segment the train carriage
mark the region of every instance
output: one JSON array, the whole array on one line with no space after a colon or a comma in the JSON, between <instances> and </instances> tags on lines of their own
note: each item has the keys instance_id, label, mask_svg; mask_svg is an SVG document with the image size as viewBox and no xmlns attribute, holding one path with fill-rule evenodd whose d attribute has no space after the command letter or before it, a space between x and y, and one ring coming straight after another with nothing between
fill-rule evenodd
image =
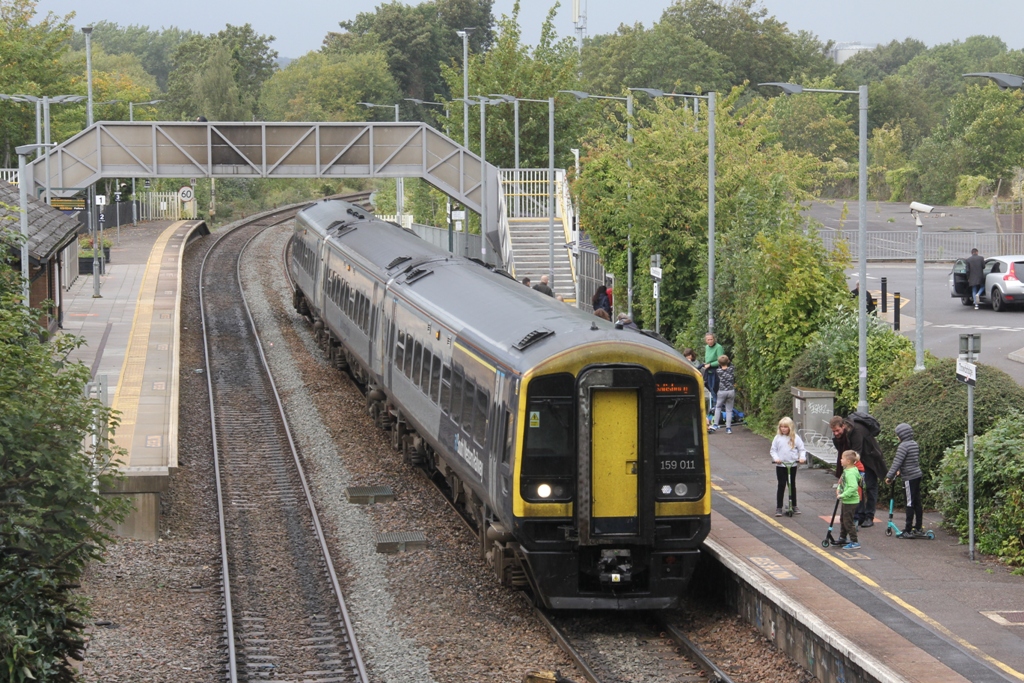
<instances>
[{"instance_id":1,"label":"train carriage","mask_svg":"<svg viewBox=\"0 0 1024 683\"><path fill-rule=\"evenodd\" d=\"M288 267L296 284L295 307L313 321L317 338L328 357L365 385L369 412L409 461L444 479L452 499L478 526L482 554L505 584L529 586L537 600L551 608L649 609L674 607L693 570L700 546L709 531L710 485L700 376L672 347L639 332L621 329L528 288L479 262L451 255L420 240L414 234L339 200L324 200L304 209L297 217Z\"/></svg>"}]
</instances>

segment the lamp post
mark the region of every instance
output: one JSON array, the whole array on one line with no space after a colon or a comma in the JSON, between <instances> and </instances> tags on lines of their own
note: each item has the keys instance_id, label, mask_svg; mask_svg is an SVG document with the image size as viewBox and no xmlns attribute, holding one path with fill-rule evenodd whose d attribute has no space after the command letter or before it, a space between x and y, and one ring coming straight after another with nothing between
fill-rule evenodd
<instances>
[{"instance_id":1,"label":"lamp post","mask_svg":"<svg viewBox=\"0 0 1024 683\"><path fill-rule=\"evenodd\" d=\"M81 30L85 36L87 69L87 91L88 95L87 112L87 128L93 124L93 94L92 79L91 56L91 34L93 30L93 26L85 26Z\"/></svg>"},{"instance_id":2,"label":"lamp post","mask_svg":"<svg viewBox=\"0 0 1024 683\"><path fill-rule=\"evenodd\" d=\"M34 96L21 94L15 95L0 94L0 100L6 100L21 103L27 103L31 102L35 104L36 126L36 145L42 145L42 139L41 129L42 119L42 99ZM41 147L36 149L36 157L40 154Z\"/></svg>"},{"instance_id":3,"label":"lamp post","mask_svg":"<svg viewBox=\"0 0 1024 683\"><path fill-rule=\"evenodd\" d=\"M19 160L19 174L18 178L20 207L21 214L20 223L22 239L21 250L21 271L23 282L23 302L25 307L29 307L30 303L29 278L28 223L28 184L26 176L26 156L32 152L47 145L36 144L15 147Z\"/></svg>"},{"instance_id":4,"label":"lamp post","mask_svg":"<svg viewBox=\"0 0 1024 683\"><path fill-rule=\"evenodd\" d=\"M396 209L397 221L399 225L403 225L404 203L404 179L399 176L396 180ZM389 105L383 105L365 102L357 103L368 108L393 108L395 115L395 123L399 122L399 104Z\"/></svg>"},{"instance_id":5,"label":"lamp post","mask_svg":"<svg viewBox=\"0 0 1024 683\"><path fill-rule=\"evenodd\" d=\"M859 181L858 268L860 284L858 288L858 335L859 361L858 366L859 392L857 411L868 412L867 391L867 271L866 267L867 231L866 221L867 209L867 137L868 85L862 85L856 90L845 90L806 88L797 84L777 82L766 82L758 85L780 87L787 96L804 92L817 92L859 95Z\"/></svg>"},{"instance_id":6,"label":"lamp post","mask_svg":"<svg viewBox=\"0 0 1024 683\"><path fill-rule=\"evenodd\" d=\"M137 224L138 220L137 212L136 191L136 179L133 175L132 180L132 203L133 225ZM134 122L133 114L134 106L154 105L163 101L162 99L156 99L144 102L129 102L129 121Z\"/></svg>"},{"instance_id":7,"label":"lamp post","mask_svg":"<svg viewBox=\"0 0 1024 683\"><path fill-rule=\"evenodd\" d=\"M463 103L464 147L468 149L469 145L468 116L469 99L468 86L468 39L469 33L474 28L470 27L461 30L457 30L456 33L462 40L463 46Z\"/></svg>"},{"instance_id":8,"label":"lamp post","mask_svg":"<svg viewBox=\"0 0 1024 683\"><path fill-rule=\"evenodd\" d=\"M487 232L488 222L486 163L486 104L499 104L504 101L496 99L492 100L483 96L477 96L473 98L462 99L468 109L468 104L480 105L480 147L481 169L481 214L481 260L486 263L487 251Z\"/></svg>"},{"instance_id":9,"label":"lamp post","mask_svg":"<svg viewBox=\"0 0 1024 683\"><path fill-rule=\"evenodd\" d=\"M715 132L716 92L712 91L703 96L694 94L680 93L666 93L660 89L650 88L630 88L630 90L643 92L651 97L693 98L695 106L694 110L695 120L698 112L697 101L703 99L707 101L708 111L708 333L714 333L714 293L715 269L716 169L716 141Z\"/></svg>"},{"instance_id":10,"label":"lamp post","mask_svg":"<svg viewBox=\"0 0 1024 683\"><path fill-rule=\"evenodd\" d=\"M539 99L520 98L513 96L500 94L491 96L514 104L514 136L515 158L515 176L518 184L519 154L519 102L548 103L549 134L548 139L548 207L549 229L549 274L550 286L554 289L555 285L554 252L555 177L554 97L545 100Z\"/></svg>"},{"instance_id":11,"label":"lamp post","mask_svg":"<svg viewBox=\"0 0 1024 683\"><path fill-rule=\"evenodd\" d=\"M594 95L585 92L572 90L560 90L559 92L571 94L579 101L586 99L601 99L625 101L627 110L627 144L632 145L633 140L632 133L633 103L633 96L630 90L626 97ZM627 232L627 310L629 318L633 319L633 256L631 238L632 223L629 222ZM631 158L627 158L627 169L632 168ZM627 202L631 202L631 193L627 191Z\"/></svg>"}]
</instances>

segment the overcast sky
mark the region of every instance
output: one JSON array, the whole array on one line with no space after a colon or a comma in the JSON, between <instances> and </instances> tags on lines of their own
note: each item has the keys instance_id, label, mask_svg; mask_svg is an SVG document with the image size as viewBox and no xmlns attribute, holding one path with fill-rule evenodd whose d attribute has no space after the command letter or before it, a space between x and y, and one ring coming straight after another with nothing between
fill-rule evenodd
<instances>
[{"instance_id":1,"label":"overcast sky","mask_svg":"<svg viewBox=\"0 0 1024 683\"><path fill-rule=\"evenodd\" d=\"M791 30L808 30L823 40L842 42L884 43L913 36L931 45L964 39L972 35L999 35L1011 49L1024 49L1024 2L1020 0L832 0L762 0L769 13L788 24ZM318 48L326 32L337 29L337 22L354 18L358 12L373 10L382 0L182 0L155 2L140 0L39 0L37 8L41 14L52 11L63 16L76 11L75 27L103 20L114 21L121 25L140 24L155 29L172 26L208 33L217 32L227 24L242 25L249 22L258 33L276 36L273 46L281 56L294 58ZM586 8L588 35L613 32L620 24L642 22L649 27L674 0L579 0ZM521 0L520 22L526 44L537 43L541 21L555 0ZM575 35L572 19L572 0L563 0L555 23L561 36ZM494 0L494 16L510 13L514 0Z\"/></svg>"}]
</instances>

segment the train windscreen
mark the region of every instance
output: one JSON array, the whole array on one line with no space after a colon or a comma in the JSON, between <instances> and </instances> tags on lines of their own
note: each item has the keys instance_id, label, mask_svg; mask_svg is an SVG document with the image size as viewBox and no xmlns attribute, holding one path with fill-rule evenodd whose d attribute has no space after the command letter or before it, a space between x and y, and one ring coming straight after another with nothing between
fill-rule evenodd
<instances>
[{"instance_id":1,"label":"train windscreen","mask_svg":"<svg viewBox=\"0 0 1024 683\"><path fill-rule=\"evenodd\" d=\"M523 498L532 502L561 502L573 499L576 461L575 454L574 377L567 372L551 375L536 377L530 381L527 394L527 413L524 428L524 440L520 480L520 491Z\"/></svg>"},{"instance_id":2,"label":"train windscreen","mask_svg":"<svg viewBox=\"0 0 1024 683\"><path fill-rule=\"evenodd\" d=\"M667 373L659 373L655 376L657 425L655 475L657 500L666 501L699 500L705 493L705 465L703 455L703 441L706 430L706 420L703 414L703 402L698 395L699 385L695 379L687 376Z\"/></svg>"}]
</instances>

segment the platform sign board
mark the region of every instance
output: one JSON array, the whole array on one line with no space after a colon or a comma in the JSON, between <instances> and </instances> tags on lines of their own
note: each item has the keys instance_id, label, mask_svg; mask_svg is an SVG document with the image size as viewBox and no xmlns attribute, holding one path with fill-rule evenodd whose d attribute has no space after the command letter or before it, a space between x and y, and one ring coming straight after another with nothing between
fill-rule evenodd
<instances>
[{"instance_id":1,"label":"platform sign board","mask_svg":"<svg viewBox=\"0 0 1024 683\"><path fill-rule=\"evenodd\" d=\"M653 266L650 266L650 272L651 276L660 280L662 277L662 268Z\"/></svg>"},{"instance_id":2,"label":"platform sign board","mask_svg":"<svg viewBox=\"0 0 1024 683\"><path fill-rule=\"evenodd\" d=\"M958 357L956 365L956 379L961 382L972 386L976 386L976 365Z\"/></svg>"},{"instance_id":3,"label":"platform sign board","mask_svg":"<svg viewBox=\"0 0 1024 683\"><path fill-rule=\"evenodd\" d=\"M95 197L95 204L98 206L105 206L107 203L107 199L106 195L98 194Z\"/></svg>"}]
</instances>

